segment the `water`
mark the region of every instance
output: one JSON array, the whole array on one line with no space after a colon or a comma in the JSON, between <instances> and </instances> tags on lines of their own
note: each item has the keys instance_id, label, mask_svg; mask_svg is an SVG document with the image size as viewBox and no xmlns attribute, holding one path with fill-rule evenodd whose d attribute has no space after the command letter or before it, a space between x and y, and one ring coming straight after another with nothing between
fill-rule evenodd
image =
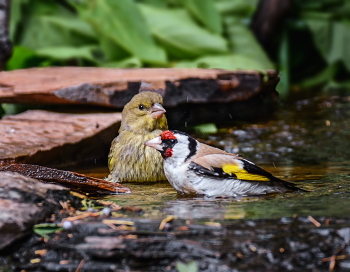
<instances>
[{"instance_id":1,"label":"water","mask_svg":"<svg viewBox=\"0 0 350 272\"><path fill-rule=\"evenodd\" d=\"M238 153L278 177L295 183L310 192L293 192L267 196L236 199L211 199L200 197L195 198L179 196L176 192L167 182L142 184L136 183L125 183L124 185L132 189L134 194L111 196L106 198L122 205L137 206L142 208L144 212L138 216L154 219L162 219L168 215L173 215L186 220L205 221L213 220L218 221L241 219L256 219L290 217L296 215L341 218L350 217L350 100L345 98L330 98L299 101L294 105L282 108L276 112L273 118L256 124L243 124L221 128L216 135L205 135L193 134L196 138L208 144L224 149L229 152ZM108 169L103 167L87 171L79 169L81 173L102 178L108 175Z\"/></svg>"}]
</instances>

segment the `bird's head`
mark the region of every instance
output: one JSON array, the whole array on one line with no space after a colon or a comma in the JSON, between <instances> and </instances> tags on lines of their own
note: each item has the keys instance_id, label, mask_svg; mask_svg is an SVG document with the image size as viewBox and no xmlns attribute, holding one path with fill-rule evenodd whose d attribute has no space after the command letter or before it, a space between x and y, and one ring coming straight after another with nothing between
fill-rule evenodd
<instances>
[{"instance_id":1,"label":"bird's head","mask_svg":"<svg viewBox=\"0 0 350 272\"><path fill-rule=\"evenodd\" d=\"M173 158L177 158L182 159L185 161L192 157L192 156L196 154L198 143L195 139L185 133L175 130L171 131L167 130L162 132L159 136L153 139L146 142L145 145L154 148L160 152L164 159L172 157Z\"/></svg>"},{"instance_id":2,"label":"bird's head","mask_svg":"<svg viewBox=\"0 0 350 272\"><path fill-rule=\"evenodd\" d=\"M163 130L167 129L167 120L164 114L166 112L162 105L163 101L162 97L160 94L153 92L146 91L138 94L133 97L130 102L126 104L122 112L122 122L121 126L120 131L124 130L128 130L140 134L146 134L153 131L157 129Z\"/></svg>"}]
</instances>

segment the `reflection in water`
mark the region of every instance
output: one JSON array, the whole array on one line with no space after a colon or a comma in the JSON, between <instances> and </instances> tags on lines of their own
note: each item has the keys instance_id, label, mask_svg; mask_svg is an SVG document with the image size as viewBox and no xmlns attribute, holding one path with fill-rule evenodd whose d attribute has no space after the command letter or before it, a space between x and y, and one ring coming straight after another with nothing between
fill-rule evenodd
<instances>
[{"instance_id":1,"label":"reflection in water","mask_svg":"<svg viewBox=\"0 0 350 272\"><path fill-rule=\"evenodd\" d=\"M282 178L287 171L289 180L293 180L299 186L311 192L293 192L266 196L229 199L217 199L198 197L185 197L178 195L168 182L152 183L138 184L140 183L123 183L128 187L132 189L133 194L129 194L112 196L106 198L124 206L135 206L142 207L144 213L139 216L152 219L161 219L168 215L173 215L179 218L191 220L212 219L217 221L235 219L244 219L275 218L292 216L296 214L306 216L310 215L317 216L343 217L350 213L350 177L349 164L344 165L336 164L330 164L326 165L312 166L281 167L274 168L264 167L265 169ZM108 172L96 171L102 175L96 174L93 176L100 177L105 176Z\"/></svg>"},{"instance_id":2,"label":"reflection in water","mask_svg":"<svg viewBox=\"0 0 350 272\"><path fill-rule=\"evenodd\" d=\"M133 190L133 194L110 196L106 198L122 205L139 206L144 210L142 217L158 219L163 218L167 215L173 215L183 219L194 220L231 220L243 218L249 219L289 217L295 214L309 216L348 217L350 213L350 143L349 139L350 131L350 103L333 101L328 103L313 101L309 103L299 103L294 108L280 110L275 120L261 124L247 125L226 129L220 129L218 134L211 136L195 135L207 143L222 148L230 152L239 152L279 178L291 181L310 192L294 192L270 196L242 198L238 199L212 199L197 197L183 197L178 195L168 182L156 183L124 183ZM77 171L89 175L102 178L108 175L106 167L87 171L83 170Z\"/></svg>"}]
</instances>

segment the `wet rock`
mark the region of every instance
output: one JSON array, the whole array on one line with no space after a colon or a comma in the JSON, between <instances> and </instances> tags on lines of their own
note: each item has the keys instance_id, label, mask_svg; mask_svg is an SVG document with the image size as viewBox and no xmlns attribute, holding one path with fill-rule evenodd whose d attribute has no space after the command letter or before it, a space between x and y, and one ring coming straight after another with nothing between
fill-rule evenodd
<instances>
[{"instance_id":1,"label":"wet rock","mask_svg":"<svg viewBox=\"0 0 350 272\"><path fill-rule=\"evenodd\" d=\"M120 125L121 117L121 113L80 114L67 114L36 110L30 110L23 113L16 115L4 117L0 122L0 165L5 165L13 163L26 163L44 165L61 165L76 164L86 162L91 162L96 159L107 158L111 142L117 134Z\"/></svg>"},{"instance_id":2,"label":"wet rock","mask_svg":"<svg viewBox=\"0 0 350 272\"><path fill-rule=\"evenodd\" d=\"M49 184L44 184L34 179L26 177L16 173L4 172L0 172L0 241L0 251L15 241L31 233L33 225L43 221L46 217L52 213L55 207L59 206L59 204L51 194L59 192L63 200L65 195L69 195L69 192L61 186Z\"/></svg>"},{"instance_id":3,"label":"wet rock","mask_svg":"<svg viewBox=\"0 0 350 272\"><path fill-rule=\"evenodd\" d=\"M137 271L177 271L176 266L178 262L187 263L194 261L199 271L304 271L327 271L329 264L324 259L334 254L340 248L345 244L337 236L339 223L346 226L350 224L350 220L335 220L326 229L328 235L312 224L291 218L282 221L278 219L245 221L239 220L216 226L195 224L178 219L173 220L171 229L159 231L160 220L156 220L132 218L113 218L111 214L108 222L104 221L107 216L102 214L98 217L81 220L77 220L68 228L57 234L47 242L29 241L20 248L9 264L13 270L30 269L34 270L57 271L62 260L70 260L64 263L64 269L75 271L84 259L84 271L95 271L98 267L112 270ZM336 263L345 269L348 265L348 260L339 258ZM38 256L34 253L47 248L47 253L42 256ZM40 262L33 264L29 261L35 258L39 258ZM345 245L344 252L348 251L349 245ZM110 221L115 222L114 226L108 225ZM33 248L29 251L25 248L29 246ZM316 219L322 222L322 217Z\"/></svg>"},{"instance_id":4,"label":"wet rock","mask_svg":"<svg viewBox=\"0 0 350 272\"><path fill-rule=\"evenodd\" d=\"M274 92L275 87L279 80L277 71L271 70L266 71L267 80L257 71L233 71L209 69L168 69L164 68L150 69L123 69L80 67L50 67L46 68L35 68L5 72L0 73L0 102L23 103L54 103L65 104L69 103L80 104L91 104L122 108L138 91L142 81L152 84L153 89L163 88L164 106L171 107L185 103L223 103L246 100L263 92ZM16 80L21 77L21 81Z\"/></svg>"},{"instance_id":5,"label":"wet rock","mask_svg":"<svg viewBox=\"0 0 350 272\"><path fill-rule=\"evenodd\" d=\"M152 84L152 88L157 89L163 97L168 123L170 127L182 128L195 125L199 123L208 123L213 122L217 124L231 122L238 119L242 120L253 119L268 115L277 107L278 95L275 89L279 79L277 71L267 69L263 76L259 71L233 71L213 69L172 69L168 68L140 69L125 69L78 67L48 67L39 69L35 68L4 72L0 72L0 103L23 103L96 105L121 109L133 96L139 92L141 82L146 82Z\"/></svg>"},{"instance_id":6,"label":"wet rock","mask_svg":"<svg viewBox=\"0 0 350 272\"><path fill-rule=\"evenodd\" d=\"M343 228L341 229L340 229L337 231L338 235L344 239L344 242L349 242L350 244L350 228Z\"/></svg>"}]
</instances>

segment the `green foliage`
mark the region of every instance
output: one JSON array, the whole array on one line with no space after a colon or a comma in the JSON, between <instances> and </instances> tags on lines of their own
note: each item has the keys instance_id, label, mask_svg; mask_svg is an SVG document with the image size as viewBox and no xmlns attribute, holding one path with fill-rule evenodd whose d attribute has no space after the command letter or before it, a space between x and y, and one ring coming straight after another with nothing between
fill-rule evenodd
<instances>
[{"instance_id":1,"label":"green foliage","mask_svg":"<svg viewBox=\"0 0 350 272\"><path fill-rule=\"evenodd\" d=\"M3 110L3 105L0 104L0 120L5 113L4 108Z\"/></svg>"},{"instance_id":2,"label":"green foliage","mask_svg":"<svg viewBox=\"0 0 350 272\"><path fill-rule=\"evenodd\" d=\"M208 56L199 58L193 61L188 61L178 62L175 67L180 67L187 68L185 67L194 68L217 68L233 70L240 69L257 70L269 68L273 68L273 65L269 66L262 63L254 59L244 55L234 54L226 54L228 55L212 56Z\"/></svg>"},{"instance_id":3,"label":"green foliage","mask_svg":"<svg viewBox=\"0 0 350 272\"><path fill-rule=\"evenodd\" d=\"M5 68L9 70L38 66L67 65L133 68L138 67L189 67L235 69L273 69L277 67L281 72L281 80L278 89L282 97L287 97L290 85L296 84L303 88L312 88L316 86L326 86L326 88L348 88L349 84L347 79L350 73L350 0L294 0L294 9L290 14L279 41L279 48L277 56L277 63L273 63L259 43L249 26L260 0L125 0L121 1L109 0L15 0L11 7L10 36L15 46L12 58Z\"/></svg>"},{"instance_id":4,"label":"green foliage","mask_svg":"<svg viewBox=\"0 0 350 272\"><path fill-rule=\"evenodd\" d=\"M116 1L112 0L91 0L89 1L82 1L74 5L77 8L80 18L88 22L99 35L99 40L107 39L110 47L110 42L114 43L130 54L135 56L148 63L166 63L166 55L163 49L156 45L147 26L146 21L137 8L135 2L131 0ZM103 41L105 47L107 42Z\"/></svg>"},{"instance_id":5,"label":"green foliage","mask_svg":"<svg viewBox=\"0 0 350 272\"><path fill-rule=\"evenodd\" d=\"M46 223L42 223L44 224L39 224L35 225L33 229L35 233L43 237L48 238L48 234L51 234L56 232L59 231L63 230L63 228L54 224Z\"/></svg>"},{"instance_id":6,"label":"green foliage","mask_svg":"<svg viewBox=\"0 0 350 272\"><path fill-rule=\"evenodd\" d=\"M213 123L209 123L200 125L194 127L195 130L201 133L206 134L210 134L217 133L218 131L218 130L215 124Z\"/></svg>"},{"instance_id":7,"label":"green foliage","mask_svg":"<svg viewBox=\"0 0 350 272\"><path fill-rule=\"evenodd\" d=\"M172 56L179 58L191 58L209 54L219 54L228 52L227 43L224 38L205 29L196 24L185 9L162 9L143 4L139 4L139 8L146 19L152 33L168 52Z\"/></svg>"},{"instance_id":8,"label":"green foliage","mask_svg":"<svg viewBox=\"0 0 350 272\"><path fill-rule=\"evenodd\" d=\"M232 52L241 56L244 56L255 62L259 64L255 69L273 69L274 66L260 45L257 41L255 37L248 27L244 24L239 16L230 16L225 19L227 30L228 38ZM247 69L254 69L254 67Z\"/></svg>"},{"instance_id":9,"label":"green foliage","mask_svg":"<svg viewBox=\"0 0 350 272\"><path fill-rule=\"evenodd\" d=\"M194 261L192 261L187 264L181 263L182 262L177 262L176 267L179 272L196 272L198 271L196 262Z\"/></svg>"},{"instance_id":10,"label":"green foliage","mask_svg":"<svg viewBox=\"0 0 350 272\"><path fill-rule=\"evenodd\" d=\"M299 85L302 88L310 88L324 86L324 89L334 88L349 89L349 82L343 78L347 78L350 74L350 0L295 0L298 12L293 17L286 29L281 48L279 61L281 66L281 70L285 69L290 83ZM298 42L295 37L300 37Z\"/></svg>"},{"instance_id":11,"label":"green foliage","mask_svg":"<svg viewBox=\"0 0 350 272\"><path fill-rule=\"evenodd\" d=\"M227 69L251 69L274 68L272 64L246 25L242 24L242 20L250 18L255 10L257 0L127 0L120 1L108 0L86 0L82 1L70 0L57 1L51 0L18 0L12 5L10 34L15 46L13 57L8 63L6 69L10 70L37 66L60 65L86 65L104 67L142 67L146 66L159 67L207 67ZM235 20L228 20L233 16Z\"/></svg>"},{"instance_id":12,"label":"green foliage","mask_svg":"<svg viewBox=\"0 0 350 272\"><path fill-rule=\"evenodd\" d=\"M183 3L187 10L200 22L210 30L214 32L219 34L222 33L223 28L222 25L221 20L221 16L219 12L216 8L213 1L211 0L182 0Z\"/></svg>"}]
</instances>

